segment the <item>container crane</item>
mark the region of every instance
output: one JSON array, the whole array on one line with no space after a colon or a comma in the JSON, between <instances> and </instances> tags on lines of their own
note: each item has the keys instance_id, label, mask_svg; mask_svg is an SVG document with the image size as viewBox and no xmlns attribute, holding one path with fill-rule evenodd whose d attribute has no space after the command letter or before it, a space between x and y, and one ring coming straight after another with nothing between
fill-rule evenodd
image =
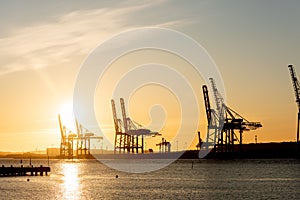
<instances>
[{"instance_id":1,"label":"container crane","mask_svg":"<svg viewBox=\"0 0 300 200\"><path fill-rule=\"evenodd\" d=\"M217 136L219 136L223 126L219 125L220 120L218 120L218 116L216 111L213 109L211 107L208 91L208 89L206 85L203 85L202 87L205 105L206 115L207 117L208 127L206 140L201 147L201 149L206 149L206 150L214 148L216 143Z\"/></svg>"},{"instance_id":2,"label":"container crane","mask_svg":"<svg viewBox=\"0 0 300 200\"><path fill-rule=\"evenodd\" d=\"M117 118L115 103L113 99L111 101L113 116L114 123L115 127L115 153L118 149L120 153L123 149L123 152L127 151L129 154L130 150L131 150L133 154L135 149L137 154L138 153L140 148L141 153L144 153L144 137L150 136L154 137L160 135L158 132L153 132L150 130L145 128L141 125L135 122L128 117L127 117L125 105L124 100L123 98L120 98L120 102L122 114L122 117L123 121Z\"/></svg>"},{"instance_id":3,"label":"container crane","mask_svg":"<svg viewBox=\"0 0 300 200\"><path fill-rule=\"evenodd\" d=\"M292 82L294 89L296 101L298 109L297 122L297 128L296 137L296 141L298 145L297 146L299 145L299 129L300 113L300 86L297 78L295 69L294 69L293 65L288 65L288 69L289 68L292 81Z\"/></svg>"},{"instance_id":4,"label":"container crane","mask_svg":"<svg viewBox=\"0 0 300 200\"><path fill-rule=\"evenodd\" d=\"M120 153L123 149L123 153L125 153L125 151L130 152L130 150L134 151L134 147L133 140L132 136L126 133L126 130L128 130L128 127L124 128L123 125L122 120L117 117L115 102L112 98L111 102L113 117L115 129L115 135L114 152L116 153L117 149ZM125 116L123 119L127 120L126 119L126 113L124 113L123 116ZM123 126L124 131L122 129ZM124 124L127 125L127 124L128 123Z\"/></svg>"},{"instance_id":5,"label":"container crane","mask_svg":"<svg viewBox=\"0 0 300 200\"><path fill-rule=\"evenodd\" d=\"M65 151L68 147L68 145L66 137L66 130L64 126L62 124L61 120L60 115L58 115L58 119L60 128L61 137L60 152L60 156L61 156L65 155L67 151Z\"/></svg>"},{"instance_id":6,"label":"container crane","mask_svg":"<svg viewBox=\"0 0 300 200\"><path fill-rule=\"evenodd\" d=\"M60 126L61 137L60 152L60 156L63 157L69 157L69 158L73 156L73 138L76 137L76 133L75 135L71 130L69 130L64 126L62 124L60 115L58 115L59 126ZM68 130L68 134L67 132Z\"/></svg>"},{"instance_id":7,"label":"container crane","mask_svg":"<svg viewBox=\"0 0 300 200\"><path fill-rule=\"evenodd\" d=\"M60 128L61 135L60 154L60 155L63 159L65 157L72 158L74 154L74 151L76 151L76 156L83 155L90 155L90 150L91 150L90 146L91 140L92 139L102 140L104 138L101 136L97 136L82 125L76 120L75 121L77 134L72 131L68 129L62 124L60 115L58 115L58 119ZM76 144L76 148L74 148L74 141Z\"/></svg>"},{"instance_id":8,"label":"container crane","mask_svg":"<svg viewBox=\"0 0 300 200\"><path fill-rule=\"evenodd\" d=\"M120 98L121 109L122 111L123 120L125 131L125 132L133 137L129 138L129 143L131 138L132 142L133 145L134 143L137 154L139 151L139 149L141 149L141 153L144 153L144 137L160 135L158 132L153 132L150 130L145 128L139 124L134 122L131 118L127 117L126 112L126 110L124 100L123 98Z\"/></svg>"},{"instance_id":9,"label":"container crane","mask_svg":"<svg viewBox=\"0 0 300 200\"><path fill-rule=\"evenodd\" d=\"M77 142L77 147L76 149L77 155L86 155L90 155L91 147L90 148L91 139L96 139L101 140L104 138L101 136L97 136L88 129L86 128L76 120L75 119L77 133L76 138L75 138ZM80 150L80 154L79 153Z\"/></svg>"},{"instance_id":10,"label":"container crane","mask_svg":"<svg viewBox=\"0 0 300 200\"><path fill-rule=\"evenodd\" d=\"M225 104L223 99L217 88L213 78L209 78L210 82L213 93L215 98L216 110L212 109L209 100L208 92L206 84L203 87L203 91L205 104L208 123L208 129L206 142L204 147L210 147L214 144L215 151L220 152L234 152L234 145L235 141L239 141L241 151L242 145L243 131L247 131L254 130L258 128L262 127L261 122L250 122L243 117ZM239 135L235 134L235 130L239 130Z\"/></svg>"},{"instance_id":11,"label":"container crane","mask_svg":"<svg viewBox=\"0 0 300 200\"><path fill-rule=\"evenodd\" d=\"M164 138L161 139L163 140L159 143L155 145L159 147L159 152L162 153L170 153L171 151L171 143L169 142Z\"/></svg>"}]
</instances>

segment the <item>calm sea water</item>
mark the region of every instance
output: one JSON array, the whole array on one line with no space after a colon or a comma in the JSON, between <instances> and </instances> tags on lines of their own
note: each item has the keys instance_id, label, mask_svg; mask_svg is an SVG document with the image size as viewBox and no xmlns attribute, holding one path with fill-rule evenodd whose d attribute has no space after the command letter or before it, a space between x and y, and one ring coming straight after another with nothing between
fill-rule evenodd
<instances>
[{"instance_id":1,"label":"calm sea water","mask_svg":"<svg viewBox=\"0 0 300 200\"><path fill-rule=\"evenodd\" d=\"M50 160L51 175L42 177L38 176L14 177L0 177L0 199L123 199L207 199L300 199L300 160L229 160L225 161L215 160L181 160L174 163L163 169L153 172L138 174L133 174L121 172L111 169L96 161L92 160L75 160L71 161L65 160ZM16 166L20 165L20 160L0 160L0 164L8 165L12 164ZM32 160L32 165L48 165L48 160ZM23 159L23 165L27 165L29 161ZM30 181L26 181L29 177Z\"/></svg>"}]
</instances>

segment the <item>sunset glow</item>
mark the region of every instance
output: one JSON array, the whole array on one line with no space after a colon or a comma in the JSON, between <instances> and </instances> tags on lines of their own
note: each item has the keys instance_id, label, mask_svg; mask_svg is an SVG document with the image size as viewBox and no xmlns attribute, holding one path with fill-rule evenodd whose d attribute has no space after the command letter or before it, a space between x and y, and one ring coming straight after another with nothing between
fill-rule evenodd
<instances>
[{"instance_id":1,"label":"sunset glow","mask_svg":"<svg viewBox=\"0 0 300 200\"><path fill-rule=\"evenodd\" d=\"M29 151L60 146L60 134L57 116L60 114L63 123L68 129L75 130L72 102L75 82L82 65L91 53L102 43L115 35L135 28L146 27L168 28L185 34L203 46L217 66L223 79L228 105L250 121L259 121L264 125L260 130L245 133L243 138L245 143L254 143L256 134L259 142L272 142L295 141L296 121L296 111L295 99L287 65L292 63L300 75L299 46L299 13L296 5L280 3L270 9L268 4L243 3L235 2L233 7L230 3L200 2L194 1L189 3L157 0L149 2L106 3L102 2L87 4L81 2L75 5L65 2L58 7L51 3L31 5L22 2L17 5L3 2L0 7L0 22L2 26L0 33L0 86L1 96L0 151ZM114 127L111 110L110 100L113 96L113 88L117 86L122 90L116 100L127 95L126 102L127 111L132 119L144 126L149 126L156 131L161 131L166 139L172 140L174 148L184 149L193 140L189 148L194 149L197 142L197 131L201 131L201 137L205 139L207 124L201 87L204 83L186 60L169 52L148 50L142 51L133 51L114 60L99 82L95 92L95 113L101 132L94 124L90 125L88 117L80 123L95 130L95 134L106 136L103 146L111 150L114 137ZM179 79L172 79L171 73L179 72L188 81L199 103L200 116L198 130L190 130L188 126L182 131L193 135L195 139L190 137L174 139L179 126L178 122L182 113L178 101L169 91L146 86L131 94L128 87L138 79L123 79L126 72L141 73L136 67L153 63L165 64L174 70L169 73L157 73L153 78L161 77L177 83ZM155 144L160 138L152 138L147 142L148 147ZM175 88L181 88L182 84L178 84ZM171 13L168 17L164 13ZM113 48L120 48L119 44ZM212 100L214 94L210 93ZM144 80L148 74L144 74ZM122 113L118 113L120 119Z\"/></svg>"},{"instance_id":2,"label":"sunset glow","mask_svg":"<svg viewBox=\"0 0 300 200\"><path fill-rule=\"evenodd\" d=\"M73 104L70 102L66 102L68 103L63 104L60 109L59 113L63 124L70 129L74 131L75 131L75 122L73 108Z\"/></svg>"}]
</instances>

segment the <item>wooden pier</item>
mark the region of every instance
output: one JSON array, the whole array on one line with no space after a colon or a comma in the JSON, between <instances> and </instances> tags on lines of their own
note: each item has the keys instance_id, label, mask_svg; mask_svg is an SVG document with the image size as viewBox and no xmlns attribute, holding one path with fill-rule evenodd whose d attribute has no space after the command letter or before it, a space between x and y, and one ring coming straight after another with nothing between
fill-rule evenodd
<instances>
[{"instance_id":1,"label":"wooden pier","mask_svg":"<svg viewBox=\"0 0 300 200\"><path fill-rule=\"evenodd\" d=\"M40 167L36 167L32 166L23 167L23 165L22 165L19 167L13 167L12 165L9 167L5 167L3 164L1 168L0 166L0 177L17 176L36 176L38 175L43 176L45 173L46 177L50 171L50 167L43 167L41 164Z\"/></svg>"}]
</instances>

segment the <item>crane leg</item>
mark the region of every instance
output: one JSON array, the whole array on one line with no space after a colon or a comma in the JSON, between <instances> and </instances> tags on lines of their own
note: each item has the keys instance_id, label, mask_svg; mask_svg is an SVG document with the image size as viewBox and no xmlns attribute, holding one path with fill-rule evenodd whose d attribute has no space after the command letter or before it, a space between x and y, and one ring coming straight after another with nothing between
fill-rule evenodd
<instances>
[{"instance_id":1,"label":"crane leg","mask_svg":"<svg viewBox=\"0 0 300 200\"><path fill-rule=\"evenodd\" d=\"M300 151L299 136L299 130L300 116L300 109L298 113L297 126L297 132L296 145L296 149L298 156L300 155Z\"/></svg>"},{"instance_id":2,"label":"crane leg","mask_svg":"<svg viewBox=\"0 0 300 200\"><path fill-rule=\"evenodd\" d=\"M299 129L300 115L300 109L298 113L297 126L297 139L296 140L298 145L299 141Z\"/></svg>"},{"instance_id":3,"label":"crane leg","mask_svg":"<svg viewBox=\"0 0 300 200\"><path fill-rule=\"evenodd\" d=\"M243 148L242 144L243 136L243 132L244 131L240 130L240 146L239 144L240 148L239 146L239 151L242 152L242 146Z\"/></svg>"},{"instance_id":4,"label":"crane leg","mask_svg":"<svg viewBox=\"0 0 300 200\"><path fill-rule=\"evenodd\" d=\"M202 141L201 143L200 131L198 131L198 138L199 150L201 149L201 145Z\"/></svg>"},{"instance_id":5,"label":"crane leg","mask_svg":"<svg viewBox=\"0 0 300 200\"><path fill-rule=\"evenodd\" d=\"M144 152L144 138L142 134L141 138L142 136L142 148L141 149L143 155Z\"/></svg>"}]
</instances>

